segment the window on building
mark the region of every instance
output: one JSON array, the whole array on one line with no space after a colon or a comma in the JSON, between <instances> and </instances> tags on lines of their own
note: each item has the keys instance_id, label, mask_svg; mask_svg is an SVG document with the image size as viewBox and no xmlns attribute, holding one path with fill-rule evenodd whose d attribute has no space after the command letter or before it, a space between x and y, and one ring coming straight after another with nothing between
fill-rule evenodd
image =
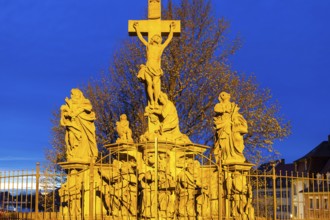
<instances>
[{"instance_id":1,"label":"window on building","mask_svg":"<svg viewBox=\"0 0 330 220\"><path fill-rule=\"evenodd\" d=\"M294 213L294 217L298 217L298 208L295 204L294 208L294 212L293 215Z\"/></svg>"},{"instance_id":2,"label":"window on building","mask_svg":"<svg viewBox=\"0 0 330 220\"><path fill-rule=\"evenodd\" d=\"M278 187L278 189L281 185L281 180L278 178L276 181L276 187Z\"/></svg>"},{"instance_id":3,"label":"window on building","mask_svg":"<svg viewBox=\"0 0 330 220\"><path fill-rule=\"evenodd\" d=\"M276 198L281 198L281 192L276 192Z\"/></svg>"},{"instance_id":4,"label":"window on building","mask_svg":"<svg viewBox=\"0 0 330 220\"><path fill-rule=\"evenodd\" d=\"M316 198L315 203L315 208L318 209L320 208L320 203L319 198Z\"/></svg>"},{"instance_id":5,"label":"window on building","mask_svg":"<svg viewBox=\"0 0 330 220\"><path fill-rule=\"evenodd\" d=\"M297 189L296 184L293 184L293 194L296 195L297 195Z\"/></svg>"},{"instance_id":6,"label":"window on building","mask_svg":"<svg viewBox=\"0 0 330 220\"><path fill-rule=\"evenodd\" d=\"M310 209L314 209L314 205L313 198L309 198L309 207Z\"/></svg>"}]
</instances>

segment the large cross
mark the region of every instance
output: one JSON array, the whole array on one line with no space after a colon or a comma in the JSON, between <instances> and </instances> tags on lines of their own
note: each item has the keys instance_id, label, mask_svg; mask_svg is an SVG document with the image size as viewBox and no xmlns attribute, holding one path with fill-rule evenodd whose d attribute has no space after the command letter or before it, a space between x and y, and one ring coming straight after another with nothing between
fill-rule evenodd
<instances>
[{"instance_id":1,"label":"large cross","mask_svg":"<svg viewBox=\"0 0 330 220\"><path fill-rule=\"evenodd\" d=\"M179 35L181 30L180 21L178 20L161 20L161 0L148 0L148 20L129 20L128 23L128 31L131 36L136 36L136 32L134 27L133 26L134 23L137 22L139 23L139 28L141 32L142 35L148 35L148 42L152 36L157 35L168 34L170 31L170 24L174 22L175 24L175 28L173 32L175 35Z\"/></svg>"}]
</instances>

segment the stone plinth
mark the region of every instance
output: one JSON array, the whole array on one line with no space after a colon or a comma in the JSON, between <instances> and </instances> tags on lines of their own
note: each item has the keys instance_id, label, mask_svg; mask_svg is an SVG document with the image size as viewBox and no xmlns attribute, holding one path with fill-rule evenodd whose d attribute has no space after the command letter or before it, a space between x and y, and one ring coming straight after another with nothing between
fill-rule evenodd
<instances>
[{"instance_id":1,"label":"stone plinth","mask_svg":"<svg viewBox=\"0 0 330 220\"><path fill-rule=\"evenodd\" d=\"M222 164L224 179L223 185L224 197L225 216L228 218L241 219L254 220L254 209L252 205L252 188L249 180L247 176L252 167L256 164L246 163L241 163L226 163Z\"/></svg>"}]
</instances>

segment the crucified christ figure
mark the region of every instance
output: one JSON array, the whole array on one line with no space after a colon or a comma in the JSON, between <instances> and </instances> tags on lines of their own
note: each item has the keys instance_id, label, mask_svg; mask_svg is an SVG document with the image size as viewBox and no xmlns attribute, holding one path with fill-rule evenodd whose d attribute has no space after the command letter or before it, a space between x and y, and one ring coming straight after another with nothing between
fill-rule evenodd
<instances>
[{"instance_id":1,"label":"crucified christ figure","mask_svg":"<svg viewBox=\"0 0 330 220\"><path fill-rule=\"evenodd\" d=\"M142 35L139 29L139 23L135 22L133 26L135 29L138 37L142 43L146 46L147 54L147 61L145 65L142 64L138 74L138 78L146 82L146 87L148 98L148 105L153 108L158 105L158 101L161 90L161 83L160 78L163 74L161 67L161 57L164 50L169 44L173 37L173 31L175 28L175 24L173 21L170 25L170 30L169 35L166 41L162 45L162 38L160 34L156 34L147 42Z\"/></svg>"}]
</instances>

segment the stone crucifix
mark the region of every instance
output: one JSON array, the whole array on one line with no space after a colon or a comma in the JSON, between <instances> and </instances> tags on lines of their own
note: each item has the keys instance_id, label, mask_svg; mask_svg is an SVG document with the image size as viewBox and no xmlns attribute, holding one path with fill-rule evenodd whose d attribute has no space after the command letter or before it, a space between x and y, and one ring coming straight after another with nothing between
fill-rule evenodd
<instances>
[{"instance_id":1,"label":"stone crucifix","mask_svg":"<svg viewBox=\"0 0 330 220\"><path fill-rule=\"evenodd\" d=\"M180 29L181 29L179 20L161 20L161 0L148 0L148 20L129 20L128 27L129 34L135 36L137 35L141 42L146 46L147 54L147 61L145 65L143 63L141 66L138 74L138 78L145 82L147 91L148 101L148 106L152 108L156 107L158 105L158 101L161 90L161 83L160 78L163 74L161 67L161 57L163 52L166 47L170 42L172 40L173 34L180 34ZM167 39L162 45L162 34L169 34ZM144 39L143 35L148 35L148 42Z\"/></svg>"}]
</instances>

